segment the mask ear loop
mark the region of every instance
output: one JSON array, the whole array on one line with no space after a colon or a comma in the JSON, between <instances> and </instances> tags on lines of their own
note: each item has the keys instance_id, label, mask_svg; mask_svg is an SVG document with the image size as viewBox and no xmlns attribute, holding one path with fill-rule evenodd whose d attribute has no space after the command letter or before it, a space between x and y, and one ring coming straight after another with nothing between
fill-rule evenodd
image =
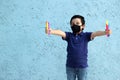
<instances>
[{"instance_id":1,"label":"mask ear loop","mask_svg":"<svg viewBox=\"0 0 120 80\"><path fill-rule=\"evenodd\" d=\"M82 32L84 29L85 28L82 28Z\"/></svg>"},{"instance_id":2,"label":"mask ear loop","mask_svg":"<svg viewBox=\"0 0 120 80\"><path fill-rule=\"evenodd\" d=\"M82 31L85 29L82 27L81 30ZM82 26L81 24L80 27Z\"/></svg>"}]
</instances>

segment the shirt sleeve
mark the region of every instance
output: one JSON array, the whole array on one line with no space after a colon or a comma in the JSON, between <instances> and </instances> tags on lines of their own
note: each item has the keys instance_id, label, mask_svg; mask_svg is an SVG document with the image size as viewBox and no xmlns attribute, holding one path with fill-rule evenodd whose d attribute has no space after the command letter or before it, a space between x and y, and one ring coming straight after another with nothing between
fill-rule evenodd
<instances>
[{"instance_id":1,"label":"shirt sleeve","mask_svg":"<svg viewBox=\"0 0 120 80\"><path fill-rule=\"evenodd\" d=\"M86 32L87 40L90 41L94 39L91 39L91 36L92 32Z\"/></svg>"},{"instance_id":2,"label":"shirt sleeve","mask_svg":"<svg viewBox=\"0 0 120 80\"><path fill-rule=\"evenodd\" d=\"M69 40L70 32L65 32L66 36L65 38L62 37L63 40L68 41Z\"/></svg>"}]
</instances>

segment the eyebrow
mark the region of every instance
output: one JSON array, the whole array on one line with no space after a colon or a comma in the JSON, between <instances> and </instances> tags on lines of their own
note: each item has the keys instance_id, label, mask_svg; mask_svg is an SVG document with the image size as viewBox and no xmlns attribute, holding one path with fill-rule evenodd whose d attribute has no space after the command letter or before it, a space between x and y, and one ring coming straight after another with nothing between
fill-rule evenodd
<instances>
[{"instance_id":1,"label":"eyebrow","mask_svg":"<svg viewBox=\"0 0 120 80\"><path fill-rule=\"evenodd\" d=\"M75 24L73 21L71 24ZM75 23L79 23L81 22L77 22Z\"/></svg>"}]
</instances>

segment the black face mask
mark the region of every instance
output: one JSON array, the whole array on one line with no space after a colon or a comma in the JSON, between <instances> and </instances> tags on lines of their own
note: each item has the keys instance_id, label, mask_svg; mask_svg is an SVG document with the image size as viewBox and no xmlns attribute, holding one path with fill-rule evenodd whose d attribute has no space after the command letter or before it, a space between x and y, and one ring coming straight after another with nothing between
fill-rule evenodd
<instances>
[{"instance_id":1,"label":"black face mask","mask_svg":"<svg viewBox=\"0 0 120 80\"><path fill-rule=\"evenodd\" d=\"M74 26L71 26L71 28L74 34L75 32L75 34L79 32L80 32L80 30L81 26L76 25L72 25Z\"/></svg>"}]
</instances>

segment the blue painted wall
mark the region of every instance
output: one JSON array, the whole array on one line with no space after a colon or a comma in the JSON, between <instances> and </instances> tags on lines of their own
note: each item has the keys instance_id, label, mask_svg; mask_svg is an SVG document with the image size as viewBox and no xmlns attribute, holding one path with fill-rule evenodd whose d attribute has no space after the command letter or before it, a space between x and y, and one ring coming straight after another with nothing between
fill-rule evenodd
<instances>
[{"instance_id":1,"label":"blue painted wall","mask_svg":"<svg viewBox=\"0 0 120 80\"><path fill-rule=\"evenodd\" d=\"M87 0L63 0L65 1L59 0L0 0L0 80L66 80L65 66L66 58L66 49L67 43L61 39L61 37L50 35L52 36L47 36L44 31L45 23L47 19L50 23L51 27L55 29L60 29L64 31L71 31L69 24L69 21L72 16L76 14L79 14L84 16L86 20L86 26L85 31L90 31L105 30L105 23L106 19L108 19L110 24L110 28L111 28L113 32L109 38L105 36L99 37L90 42L89 45L88 64L89 62L88 80L120 80L120 56L119 58L120 53L119 48L120 50L120 36L119 34L120 30L119 26L120 20L120 1L118 0L91 0L93 1Z\"/></svg>"}]
</instances>

